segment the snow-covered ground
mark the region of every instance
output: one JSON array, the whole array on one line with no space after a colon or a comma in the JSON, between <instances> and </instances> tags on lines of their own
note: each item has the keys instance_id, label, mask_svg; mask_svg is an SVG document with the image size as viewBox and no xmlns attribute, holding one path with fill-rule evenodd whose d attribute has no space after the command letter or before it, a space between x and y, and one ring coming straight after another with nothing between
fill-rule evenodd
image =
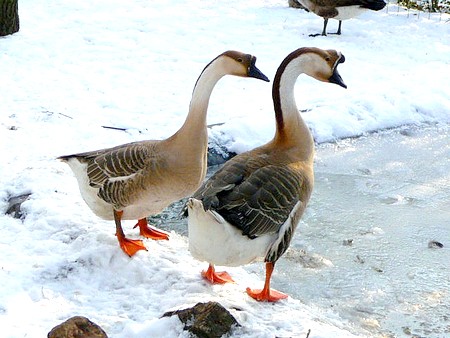
<instances>
[{"instance_id":1,"label":"snow-covered ground","mask_svg":"<svg viewBox=\"0 0 450 338\"><path fill-rule=\"evenodd\" d=\"M110 337L187 337L177 319L159 318L167 310L186 307L201 301L216 300L229 308L243 326L233 334L237 337L305 337L310 328L310 337L399 336L443 337L448 334L449 293L449 165L450 80L450 24L448 16L409 15L391 4L381 12L369 12L343 23L343 35L311 38L309 34L322 31L322 19L310 13L290 8L285 0L237 1L155 1L133 0L62 1L20 0L21 31L0 39L0 211L0 284L0 325L4 337L43 337L55 325L73 315L85 315L103 327ZM362 139L319 145L316 160L316 188L309 208L298 229L292 248L278 263L272 286L290 293L290 299L276 304L258 304L245 295L245 286L263 285L263 271L261 263L230 270L238 285L208 286L198 275L204 264L192 259L187 250L185 220L177 220L169 242L144 241L149 250L129 259L118 247L113 224L95 217L82 200L70 168L54 159L59 155L102 148L132 141L168 137L180 127L186 115L194 83L204 66L214 57L231 48L258 56L257 66L271 79L284 56L303 45L339 49L347 59L339 68L348 90L300 77L296 89L297 101L318 143L414 123L422 128L373 135ZM208 118L211 139L233 151L242 152L270 140L274 131L270 84L250 79L227 77L218 82L211 99ZM26 215L22 221L5 215L9 197L32 192L22 208ZM428 249L430 239L444 243L443 249ZM123 226L127 234L138 236L129 221ZM123 132L102 126L128 129ZM338 24L330 20L330 31Z\"/></svg>"}]
</instances>

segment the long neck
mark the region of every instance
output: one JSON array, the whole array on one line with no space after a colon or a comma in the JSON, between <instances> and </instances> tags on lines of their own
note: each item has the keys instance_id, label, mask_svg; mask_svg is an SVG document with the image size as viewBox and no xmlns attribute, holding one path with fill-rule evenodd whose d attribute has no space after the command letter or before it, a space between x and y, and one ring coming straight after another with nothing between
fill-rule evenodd
<instances>
[{"instance_id":1,"label":"long neck","mask_svg":"<svg viewBox=\"0 0 450 338\"><path fill-rule=\"evenodd\" d=\"M297 55L294 62L290 62L295 58L287 59L280 66L275 76L272 92L276 121L276 132L273 141L279 146L283 146L287 148L295 148L296 156L300 160L312 161L314 153L314 142L308 127L299 113L296 103L294 93L294 89L296 81L299 75L303 73L303 66L306 61L307 55ZM302 58L299 60L296 58Z\"/></svg>"},{"instance_id":2,"label":"long neck","mask_svg":"<svg viewBox=\"0 0 450 338\"><path fill-rule=\"evenodd\" d=\"M216 84L225 74L220 59L215 59L208 65L204 69L197 80L193 92L189 108L189 112L183 125L171 138L182 139L183 142L193 140L202 140L205 142L191 142L195 143L203 145L207 143L207 112L211 94Z\"/></svg>"}]
</instances>

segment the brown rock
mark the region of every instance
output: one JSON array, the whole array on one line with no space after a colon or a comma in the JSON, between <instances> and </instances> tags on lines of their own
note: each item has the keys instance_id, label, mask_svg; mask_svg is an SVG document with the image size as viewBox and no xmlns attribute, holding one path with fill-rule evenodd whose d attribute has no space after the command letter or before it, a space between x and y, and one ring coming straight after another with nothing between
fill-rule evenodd
<instances>
[{"instance_id":1,"label":"brown rock","mask_svg":"<svg viewBox=\"0 0 450 338\"><path fill-rule=\"evenodd\" d=\"M48 333L48 338L107 338L106 333L96 324L92 322L88 319L84 317L80 316L75 316L55 327Z\"/></svg>"},{"instance_id":2,"label":"brown rock","mask_svg":"<svg viewBox=\"0 0 450 338\"><path fill-rule=\"evenodd\" d=\"M9 197L8 202L8 208L6 212L6 214L10 215L15 218L20 219L24 219L25 217L24 213L22 212L21 207L22 203L26 201L31 195L31 193L25 193L21 195L13 196Z\"/></svg>"},{"instance_id":3,"label":"brown rock","mask_svg":"<svg viewBox=\"0 0 450 338\"><path fill-rule=\"evenodd\" d=\"M197 337L202 338L221 338L224 334L229 333L233 326L240 326L234 317L223 306L216 302L209 302L207 303L197 303L194 307L175 311L167 312L162 316L164 317L171 316L175 314L178 315L179 319L185 324L184 329L189 331Z\"/></svg>"}]
</instances>

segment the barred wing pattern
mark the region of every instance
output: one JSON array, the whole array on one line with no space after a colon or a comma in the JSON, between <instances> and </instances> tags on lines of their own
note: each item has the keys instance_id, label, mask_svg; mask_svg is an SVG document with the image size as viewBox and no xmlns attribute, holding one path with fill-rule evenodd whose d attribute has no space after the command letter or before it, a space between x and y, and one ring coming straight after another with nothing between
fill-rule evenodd
<instances>
[{"instance_id":1,"label":"barred wing pattern","mask_svg":"<svg viewBox=\"0 0 450 338\"><path fill-rule=\"evenodd\" d=\"M255 165L250 158L247 162L231 160L205 183L203 187L199 189L193 197L202 200L205 210L211 209L216 211L231 224L242 230L242 233L250 238L254 238L266 234L278 232L289 216L295 205L299 202L305 181L300 172L285 165L280 166L274 165ZM252 169L253 165L259 169Z\"/></svg>"},{"instance_id":2,"label":"barred wing pattern","mask_svg":"<svg viewBox=\"0 0 450 338\"><path fill-rule=\"evenodd\" d=\"M98 196L119 210L133 203L135 195L125 191L133 191L134 187L143 185L143 171L150 166L154 158L152 148L149 143L136 142L117 147L72 155L87 162L87 171L90 187L99 188Z\"/></svg>"}]
</instances>

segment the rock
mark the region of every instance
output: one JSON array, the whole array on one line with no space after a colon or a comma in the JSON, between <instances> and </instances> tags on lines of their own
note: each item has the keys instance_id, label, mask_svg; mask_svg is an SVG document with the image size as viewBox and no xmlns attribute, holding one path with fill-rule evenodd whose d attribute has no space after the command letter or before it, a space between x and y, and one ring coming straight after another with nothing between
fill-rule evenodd
<instances>
[{"instance_id":1,"label":"rock","mask_svg":"<svg viewBox=\"0 0 450 338\"><path fill-rule=\"evenodd\" d=\"M210 145L208 149L207 164L208 167L220 165L224 163L233 157L237 154L233 152L229 152L225 147L217 145Z\"/></svg>"},{"instance_id":2,"label":"rock","mask_svg":"<svg viewBox=\"0 0 450 338\"><path fill-rule=\"evenodd\" d=\"M48 338L107 338L106 333L96 324L91 321L85 317L79 316L75 316L55 327L48 333Z\"/></svg>"},{"instance_id":3,"label":"rock","mask_svg":"<svg viewBox=\"0 0 450 338\"><path fill-rule=\"evenodd\" d=\"M304 250L298 250L291 247L287 251L283 257L288 260L297 265L298 264L302 265L304 268L313 269L318 269L333 266L332 262L325 258L317 254L313 253L309 253Z\"/></svg>"},{"instance_id":4,"label":"rock","mask_svg":"<svg viewBox=\"0 0 450 338\"><path fill-rule=\"evenodd\" d=\"M162 316L165 317L178 315L179 319L185 324L184 329L190 331L195 336L201 338L220 338L225 334L229 333L233 326L240 326L234 317L223 306L216 302L210 302L206 303L197 303L194 307L175 311L167 312Z\"/></svg>"},{"instance_id":5,"label":"rock","mask_svg":"<svg viewBox=\"0 0 450 338\"><path fill-rule=\"evenodd\" d=\"M10 215L15 218L19 219L23 219L25 215L24 214L21 210L21 207L22 203L26 201L31 195L31 193L26 193L24 194L15 196L11 196L8 200L8 204L9 204L6 214Z\"/></svg>"},{"instance_id":6,"label":"rock","mask_svg":"<svg viewBox=\"0 0 450 338\"><path fill-rule=\"evenodd\" d=\"M356 255L355 263L356 262L362 264L366 263L365 262L365 260L358 255Z\"/></svg>"},{"instance_id":7,"label":"rock","mask_svg":"<svg viewBox=\"0 0 450 338\"><path fill-rule=\"evenodd\" d=\"M228 150L228 146L232 143L232 138L226 137L223 133L219 132L220 133L209 133L208 142L208 147L207 166L212 167L221 165L233 157L237 155L235 152ZM217 123L208 125L208 129L213 129L214 127L224 125L224 123Z\"/></svg>"},{"instance_id":8,"label":"rock","mask_svg":"<svg viewBox=\"0 0 450 338\"><path fill-rule=\"evenodd\" d=\"M429 240L428 247L432 249L442 248L445 246L442 243L434 240L430 241Z\"/></svg>"},{"instance_id":9,"label":"rock","mask_svg":"<svg viewBox=\"0 0 450 338\"><path fill-rule=\"evenodd\" d=\"M343 245L346 246L352 246L353 244L353 239L345 239L347 240L343 240Z\"/></svg>"}]
</instances>

